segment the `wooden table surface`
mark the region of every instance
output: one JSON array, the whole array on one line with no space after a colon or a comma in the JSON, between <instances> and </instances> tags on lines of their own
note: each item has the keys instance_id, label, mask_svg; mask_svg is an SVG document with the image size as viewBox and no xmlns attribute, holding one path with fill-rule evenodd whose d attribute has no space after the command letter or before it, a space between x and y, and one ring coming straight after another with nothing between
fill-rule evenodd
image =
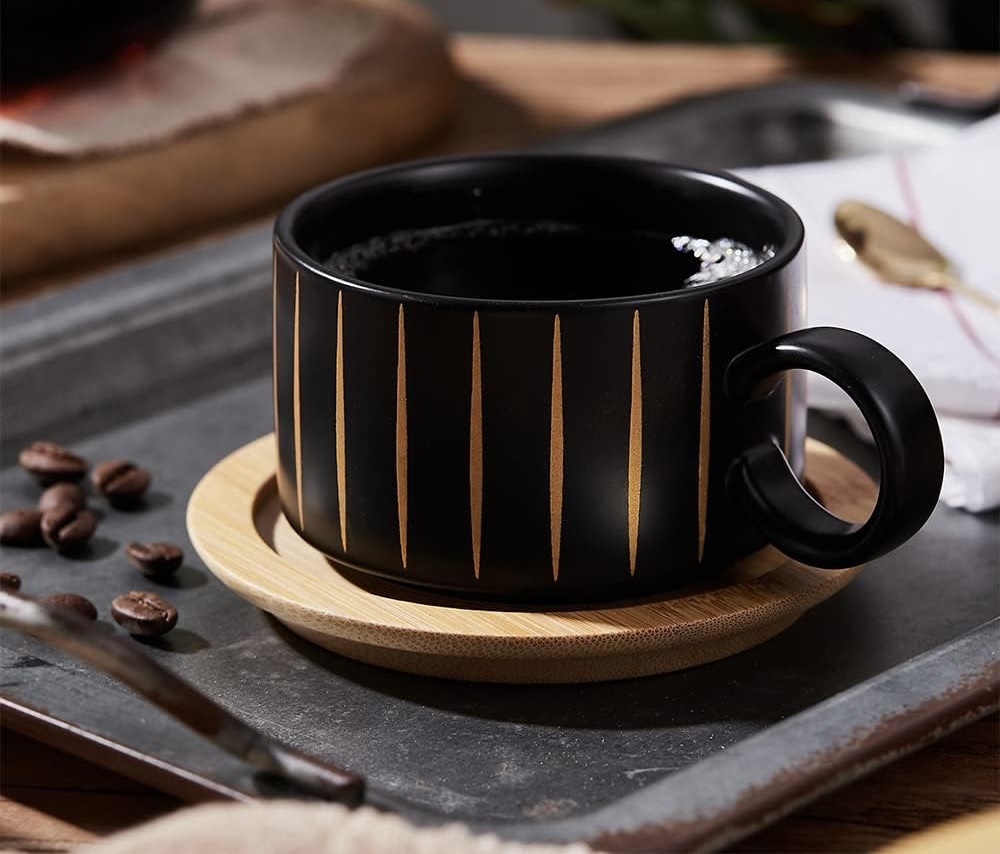
<instances>
[{"instance_id":1,"label":"wooden table surface","mask_svg":"<svg viewBox=\"0 0 1000 854\"><path fill-rule=\"evenodd\" d=\"M507 147L687 94L805 74L837 75L886 82L913 79L967 94L985 94L1000 83L996 57L909 53L878 59L800 58L767 48L731 48L560 42L466 36L455 39L454 51L463 76L461 108L451 129L415 152L413 156ZM848 852L870 850L907 833L1000 803L1000 721L994 715L812 804L732 849L738 851ZM59 851L179 808L181 802L3 728L0 779L0 849ZM59 285L127 258L106 258L23 284L21 294ZM219 223L219 233L238 224ZM183 234L170 242L194 238Z\"/></svg>"}]
</instances>

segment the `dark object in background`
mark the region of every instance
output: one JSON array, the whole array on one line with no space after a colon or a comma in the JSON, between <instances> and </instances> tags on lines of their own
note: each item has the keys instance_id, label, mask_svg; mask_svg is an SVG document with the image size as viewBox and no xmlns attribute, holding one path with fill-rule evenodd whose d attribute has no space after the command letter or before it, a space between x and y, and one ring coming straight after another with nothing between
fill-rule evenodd
<instances>
[{"instance_id":1,"label":"dark object in background","mask_svg":"<svg viewBox=\"0 0 1000 854\"><path fill-rule=\"evenodd\" d=\"M165 542L153 542L149 543L131 542L126 546L125 553L132 564L148 577L157 580L161 580L171 576L182 566L184 554L181 548L173 544Z\"/></svg>"},{"instance_id":2,"label":"dark object in background","mask_svg":"<svg viewBox=\"0 0 1000 854\"><path fill-rule=\"evenodd\" d=\"M947 143L971 123L992 116L1000 105L995 97L969 98L912 85L893 91L857 83L807 79L771 83L686 97L645 111L589 127L534 146L534 150L548 152L570 149L579 153L621 155L694 165L704 168L729 169L873 155Z\"/></svg>"},{"instance_id":3,"label":"dark object in background","mask_svg":"<svg viewBox=\"0 0 1000 854\"><path fill-rule=\"evenodd\" d=\"M1000 49L1000 3L989 0L949 0L946 4L953 43L952 46L964 50L997 53Z\"/></svg>"},{"instance_id":4,"label":"dark object in background","mask_svg":"<svg viewBox=\"0 0 1000 854\"><path fill-rule=\"evenodd\" d=\"M97 607L88 599L81 595L73 593L56 593L40 597L37 601L47 607L65 612L69 612L91 621L96 621L98 616Z\"/></svg>"},{"instance_id":5,"label":"dark object in background","mask_svg":"<svg viewBox=\"0 0 1000 854\"><path fill-rule=\"evenodd\" d=\"M133 0L4 0L2 30L0 37L0 73L3 100L18 95L30 86L99 65L138 56L145 50L160 41L184 21L197 4L197 0L157 0L153 2L137 2Z\"/></svg>"},{"instance_id":6,"label":"dark object in background","mask_svg":"<svg viewBox=\"0 0 1000 854\"><path fill-rule=\"evenodd\" d=\"M86 499L82 489L77 483L61 482L48 487L42 494L38 503L38 509L43 513L65 506L69 506L79 510L86 506Z\"/></svg>"},{"instance_id":7,"label":"dark object in background","mask_svg":"<svg viewBox=\"0 0 1000 854\"><path fill-rule=\"evenodd\" d=\"M83 478L88 468L88 461L57 443L45 441L35 441L20 451L18 461L22 468L34 477L40 485L45 486L60 482L76 482Z\"/></svg>"},{"instance_id":8,"label":"dark object in background","mask_svg":"<svg viewBox=\"0 0 1000 854\"><path fill-rule=\"evenodd\" d=\"M33 509L17 509L4 512L0 517L0 544L21 547L40 545L42 541L40 525L42 514L39 510Z\"/></svg>"},{"instance_id":9,"label":"dark object in background","mask_svg":"<svg viewBox=\"0 0 1000 854\"><path fill-rule=\"evenodd\" d=\"M680 41L764 42L784 44L801 48L861 52L909 48L997 52L1000 47L1000 4L975 0L912 0L906 3L879 0L678 0L577 0L580 5L614 19L624 34L641 39Z\"/></svg>"},{"instance_id":10,"label":"dark object in background","mask_svg":"<svg viewBox=\"0 0 1000 854\"><path fill-rule=\"evenodd\" d=\"M21 586L21 580L20 576L14 573L5 571L0 571L0 591L9 592L17 592Z\"/></svg>"}]
</instances>

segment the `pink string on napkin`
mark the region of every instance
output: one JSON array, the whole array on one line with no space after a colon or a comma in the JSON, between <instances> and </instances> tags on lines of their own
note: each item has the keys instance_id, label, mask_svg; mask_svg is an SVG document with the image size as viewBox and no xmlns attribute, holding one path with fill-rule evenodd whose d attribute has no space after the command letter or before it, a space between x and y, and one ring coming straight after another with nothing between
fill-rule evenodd
<instances>
[{"instance_id":1,"label":"pink string on napkin","mask_svg":"<svg viewBox=\"0 0 1000 854\"><path fill-rule=\"evenodd\" d=\"M920 229L920 212L906 156L898 153L893 159L897 178L910 223L916 228ZM1000 358L988 347L968 320L953 292L943 289L937 292L946 302L964 334L975 347L987 358L996 365L1000 367ZM1000 419L1000 411L992 417Z\"/></svg>"}]
</instances>

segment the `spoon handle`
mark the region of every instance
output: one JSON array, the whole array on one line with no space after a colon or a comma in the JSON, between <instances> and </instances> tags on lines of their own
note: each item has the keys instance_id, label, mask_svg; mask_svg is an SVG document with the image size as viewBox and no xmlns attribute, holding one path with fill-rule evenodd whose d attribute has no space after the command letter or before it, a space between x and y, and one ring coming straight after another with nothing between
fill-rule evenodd
<instances>
[{"instance_id":1,"label":"spoon handle","mask_svg":"<svg viewBox=\"0 0 1000 854\"><path fill-rule=\"evenodd\" d=\"M123 682L151 702L224 750L261 770L285 778L311 794L352 805L361 803L365 782L360 776L301 753L268 737L246 724L190 685L139 651L134 643L104 632L97 626L70 613L60 612L15 594L0 592L0 627L9 628L36 637L93 665Z\"/></svg>"},{"instance_id":2,"label":"spoon handle","mask_svg":"<svg viewBox=\"0 0 1000 854\"><path fill-rule=\"evenodd\" d=\"M946 275L942 281L942 287L961 295L975 300L988 308L996 314L1000 315L1000 300L980 289L973 286L953 275Z\"/></svg>"}]
</instances>

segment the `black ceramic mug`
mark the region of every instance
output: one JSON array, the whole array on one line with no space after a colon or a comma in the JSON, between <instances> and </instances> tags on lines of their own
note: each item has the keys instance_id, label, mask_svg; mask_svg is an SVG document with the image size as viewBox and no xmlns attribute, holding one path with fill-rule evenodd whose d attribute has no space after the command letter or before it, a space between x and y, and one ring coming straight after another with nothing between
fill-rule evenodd
<instances>
[{"instance_id":1,"label":"black ceramic mug","mask_svg":"<svg viewBox=\"0 0 1000 854\"><path fill-rule=\"evenodd\" d=\"M338 563L404 583L511 600L563 601L625 598L695 580L770 542L795 559L820 567L850 566L896 548L920 528L936 504L943 471L942 443L932 407L916 379L894 355L862 335L834 328L804 328L803 224L779 198L736 178L648 161L584 156L507 155L426 161L370 171L329 183L292 201L276 223L274 268L274 385L280 497L285 514L298 533ZM791 369L817 370L850 393L871 426L882 462L878 503L866 524L851 524L829 514L802 488L806 403L803 379ZM752 269L714 283L684 286L694 260L670 244L679 235L731 238L773 255Z\"/></svg>"}]
</instances>

